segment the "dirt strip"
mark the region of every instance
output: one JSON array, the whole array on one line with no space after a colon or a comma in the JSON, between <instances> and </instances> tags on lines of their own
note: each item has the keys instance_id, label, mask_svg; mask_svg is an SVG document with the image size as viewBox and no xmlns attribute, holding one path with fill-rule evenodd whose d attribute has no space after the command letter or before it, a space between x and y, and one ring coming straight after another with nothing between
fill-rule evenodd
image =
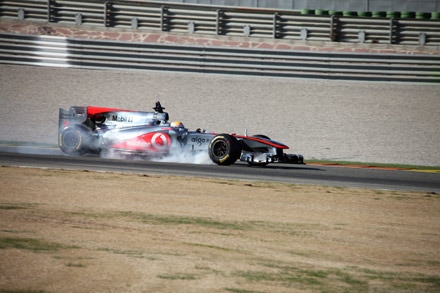
<instances>
[{"instance_id":1,"label":"dirt strip","mask_svg":"<svg viewBox=\"0 0 440 293\"><path fill-rule=\"evenodd\" d=\"M0 291L83 292L313 292L438 292L440 288L440 196L434 193L402 192L214 179L23 168L0 167Z\"/></svg>"}]
</instances>

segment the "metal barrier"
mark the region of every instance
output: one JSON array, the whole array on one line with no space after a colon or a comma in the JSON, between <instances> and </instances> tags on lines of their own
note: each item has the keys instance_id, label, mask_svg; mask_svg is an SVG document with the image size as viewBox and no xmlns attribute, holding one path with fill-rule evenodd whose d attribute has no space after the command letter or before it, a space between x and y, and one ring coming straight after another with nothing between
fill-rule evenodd
<instances>
[{"instance_id":1,"label":"metal barrier","mask_svg":"<svg viewBox=\"0 0 440 293\"><path fill-rule=\"evenodd\" d=\"M76 39L68 39L61 37L9 34L0 33L0 63L7 64L51 66L91 69L105 69L158 70L211 73L272 76L283 77L299 77L356 80L397 81L416 82L440 82L440 60L437 56L425 55L372 54L271 50L179 45Z\"/></svg>"},{"instance_id":2,"label":"metal barrier","mask_svg":"<svg viewBox=\"0 0 440 293\"><path fill-rule=\"evenodd\" d=\"M26 0L16 1L0 0L0 18L10 18L24 20L39 20L57 23L66 23L80 25L86 25L168 31L234 36L254 37L317 41L337 41L341 42L397 44L412 45L440 45L440 20L359 17L316 15L301 15L298 11L288 10L272 10L257 8L239 8L219 6L208 6L151 1L115 0L79 0L75 1L61 0Z\"/></svg>"}]
</instances>

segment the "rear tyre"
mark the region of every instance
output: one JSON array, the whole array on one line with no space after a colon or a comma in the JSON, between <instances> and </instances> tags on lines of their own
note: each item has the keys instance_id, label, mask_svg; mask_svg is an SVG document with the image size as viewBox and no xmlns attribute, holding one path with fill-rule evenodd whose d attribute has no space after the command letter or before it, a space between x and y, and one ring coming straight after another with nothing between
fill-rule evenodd
<instances>
[{"instance_id":1,"label":"rear tyre","mask_svg":"<svg viewBox=\"0 0 440 293\"><path fill-rule=\"evenodd\" d=\"M59 146L62 151L66 154L74 156L82 155L88 152L93 152L93 148L91 147L93 144L93 140L92 135L90 130L85 127L78 126L74 127L68 127L62 130L59 134Z\"/></svg>"},{"instance_id":2,"label":"rear tyre","mask_svg":"<svg viewBox=\"0 0 440 293\"><path fill-rule=\"evenodd\" d=\"M211 141L209 147L209 156L213 162L219 165L230 165L236 162L239 158L241 154L241 148L240 144L235 137L227 134L221 134L214 137Z\"/></svg>"}]
</instances>

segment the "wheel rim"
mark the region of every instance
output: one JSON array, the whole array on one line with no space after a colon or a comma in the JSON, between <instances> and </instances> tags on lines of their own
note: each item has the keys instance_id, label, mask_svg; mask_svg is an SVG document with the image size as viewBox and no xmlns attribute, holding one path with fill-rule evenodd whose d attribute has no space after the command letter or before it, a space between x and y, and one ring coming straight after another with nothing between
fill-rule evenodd
<instances>
[{"instance_id":1,"label":"wheel rim","mask_svg":"<svg viewBox=\"0 0 440 293\"><path fill-rule=\"evenodd\" d=\"M78 135L74 132L69 132L65 134L64 133L63 141L63 145L67 147L68 148L75 148L78 144L80 139L79 139Z\"/></svg>"},{"instance_id":2,"label":"wheel rim","mask_svg":"<svg viewBox=\"0 0 440 293\"><path fill-rule=\"evenodd\" d=\"M225 141L220 140L220 141L215 142L212 149L213 149L213 155L218 158L221 158L227 155L227 145Z\"/></svg>"}]
</instances>

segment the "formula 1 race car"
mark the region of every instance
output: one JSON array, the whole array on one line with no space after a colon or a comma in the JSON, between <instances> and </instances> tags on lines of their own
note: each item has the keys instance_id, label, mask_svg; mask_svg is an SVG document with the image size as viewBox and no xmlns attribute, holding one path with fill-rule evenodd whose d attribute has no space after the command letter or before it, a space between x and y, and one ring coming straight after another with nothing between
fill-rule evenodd
<instances>
[{"instance_id":1,"label":"formula 1 race car","mask_svg":"<svg viewBox=\"0 0 440 293\"><path fill-rule=\"evenodd\" d=\"M74 155L97 154L108 151L115 151L119 153L131 155L140 155L150 157L165 157L177 152L190 154L207 151L211 160L218 165L231 165L239 159L246 162L252 166L264 166L271 162L304 164L303 155L293 154L284 154L284 150L290 148L283 144L272 140L265 135L243 136L232 134L218 134L199 129L195 131L188 131L181 122L168 122L169 116L158 101L152 112L146 112L98 107L84 107L72 106L69 110L59 109L59 147L65 154Z\"/></svg>"}]
</instances>

